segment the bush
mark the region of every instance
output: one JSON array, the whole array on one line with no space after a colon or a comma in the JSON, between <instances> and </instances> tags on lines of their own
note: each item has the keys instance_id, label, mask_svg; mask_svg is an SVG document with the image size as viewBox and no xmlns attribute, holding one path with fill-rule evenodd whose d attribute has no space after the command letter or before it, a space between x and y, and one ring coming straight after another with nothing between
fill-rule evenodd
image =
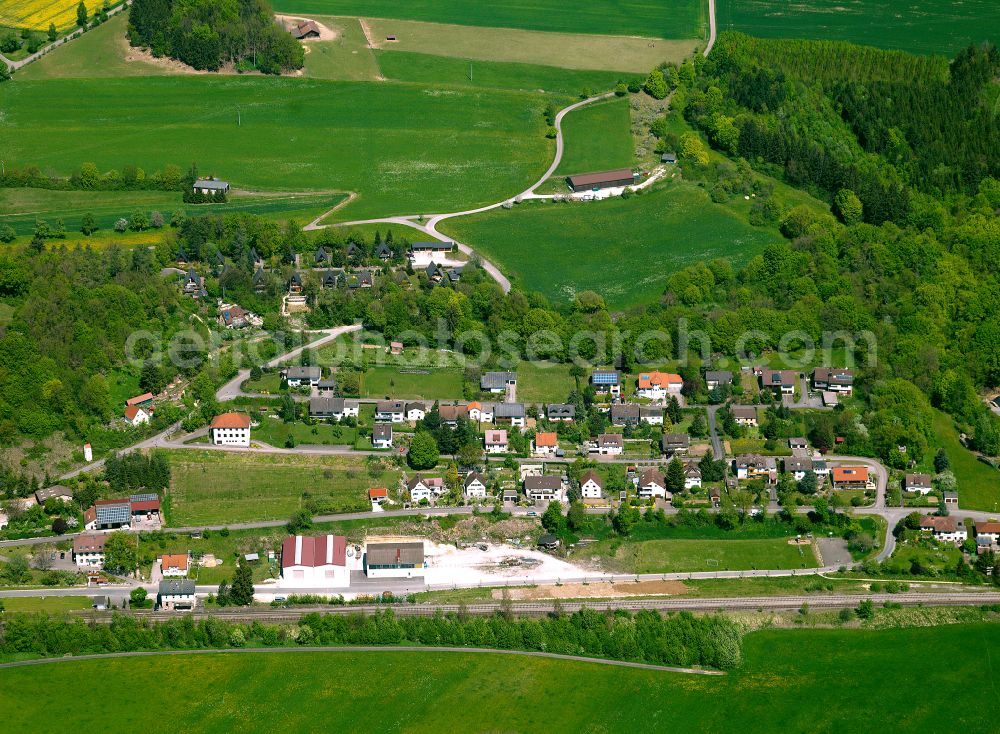
<instances>
[{"instance_id":1,"label":"bush","mask_svg":"<svg viewBox=\"0 0 1000 734\"><path fill-rule=\"evenodd\" d=\"M875 613L873 599L868 598L861 601L855 611L858 617L863 620L869 620L873 618Z\"/></svg>"}]
</instances>

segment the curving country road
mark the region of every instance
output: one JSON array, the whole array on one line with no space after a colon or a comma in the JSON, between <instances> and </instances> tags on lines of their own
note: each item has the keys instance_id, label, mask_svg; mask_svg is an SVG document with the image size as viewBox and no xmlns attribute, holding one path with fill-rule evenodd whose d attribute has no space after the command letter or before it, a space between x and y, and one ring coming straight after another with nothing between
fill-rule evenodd
<instances>
[{"instance_id":1,"label":"curving country road","mask_svg":"<svg viewBox=\"0 0 1000 734\"><path fill-rule=\"evenodd\" d=\"M708 57L716 41L717 36L716 13L716 0L708 0L709 4L709 38L705 49L703 52L703 57Z\"/></svg>"},{"instance_id":2,"label":"curving country road","mask_svg":"<svg viewBox=\"0 0 1000 734\"><path fill-rule=\"evenodd\" d=\"M325 214L308 224L303 229L311 231L327 228L373 224L393 224L410 227L438 240L447 241L451 239L437 229L438 224L447 219L476 214L492 210L520 198L531 198L535 196L535 190L552 176L561 162L565 147L562 122L567 114L579 108L614 96L613 91L574 103L559 111L555 117L553 126L556 131L556 149L554 159L544 174L535 183L516 195L498 202L463 211L428 215L402 215L362 220L356 220L333 224L319 224ZM505 293L510 291L511 283L494 264L480 256L468 245L455 241L455 245L462 252L470 257L476 257L483 268L501 287Z\"/></svg>"}]
</instances>

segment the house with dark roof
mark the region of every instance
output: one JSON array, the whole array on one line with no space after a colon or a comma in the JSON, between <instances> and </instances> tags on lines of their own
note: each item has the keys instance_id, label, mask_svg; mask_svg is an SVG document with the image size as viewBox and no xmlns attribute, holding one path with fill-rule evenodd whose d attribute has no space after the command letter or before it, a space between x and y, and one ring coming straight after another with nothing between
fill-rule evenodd
<instances>
[{"instance_id":1,"label":"house with dark roof","mask_svg":"<svg viewBox=\"0 0 1000 734\"><path fill-rule=\"evenodd\" d=\"M293 365L285 368L282 372L282 376L290 387L299 387L304 385L317 386L322 376L322 369L318 366L303 366Z\"/></svg>"},{"instance_id":2,"label":"house with dark roof","mask_svg":"<svg viewBox=\"0 0 1000 734\"><path fill-rule=\"evenodd\" d=\"M382 400L376 404L375 420L380 422L401 423L405 422L406 418L406 405L403 401L393 400Z\"/></svg>"},{"instance_id":3,"label":"house with dark roof","mask_svg":"<svg viewBox=\"0 0 1000 734\"><path fill-rule=\"evenodd\" d=\"M213 177L195 179L192 188L195 193L199 193L203 195L224 194L228 192L230 188L230 184L225 181L216 179Z\"/></svg>"},{"instance_id":4,"label":"house with dark roof","mask_svg":"<svg viewBox=\"0 0 1000 734\"><path fill-rule=\"evenodd\" d=\"M548 404L546 407L546 417L551 422L572 422L575 418L575 405L571 404Z\"/></svg>"},{"instance_id":5,"label":"house with dark roof","mask_svg":"<svg viewBox=\"0 0 1000 734\"><path fill-rule=\"evenodd\" d=\"M733 461L737 479L745 480L762 479L768 484L773 484L777 482L777 465L774 457L751 454L736 456Z\"/></svg>"},{"instance_id":6,"label":"house with dark roof","mask_svg":"<svg viewBox=\"0 0 1000 734\"><path fill-rule=\"evenodd\" d=\"M522 428L526 425L526 413L524 403L500 403L495 406L494 417L495 423L499 425L509 425L513 427Z\"/></svg>"},{"instance_id":7,"label":"house with dark roof","mask_svg":"<svg viewBox=\"0 0 1000 734\"><path fill-rule=\"evenodd\" d=\"M359 404L357 400L348 400L343 398L327 397L315 397L309 399L309 414L312 419L340 420L346 417L358 417L359 411Z\"/></svg>"},{"instance_id":8,"label":"house with dark roof","mask_svg":"<svg viewBox=\"0 0 1000 734\"><path fill-rule=\"evenodd\" d=\"M303 284L301 275L298 271L294 271L289 279L288 288L288 293L291 295L301 295L303 290Z\"/></svg>"},{"instance_id":9,"label":"house with dark roof","mask_svg":"<svg viewBox=\"0 0 1000 734\"><path fill-rule=\"evenodd\" d=\"M738 425L752 427L757 427L759 424L757 412L756 408L752 406L731 405L729 409L732 415L734 420Z\"/></svg>"},{"instance_id":10,"label":"house with dark roof","mask_svg":"<svg viewBox=\"0 0 1000 734\"><path fill-rule=\"evenodd\" d=\"M601 434L598 438L596 444L596 452L602 455L621 455L624 450L624 440L622 434Z\"/></svg>"},{"instance_id":11,"label":"house with dark roof","mask_svg":"<svg viewBox=\"0 0 1000 734\"><path fill-rule=\"evenodd\" d=\"M713 390L720 386L731 385L733 380L733 373L730 371L715 370L717 371L710 370L705 372L705 378L706 386L709 391Z\"/></svg>"},{"instance_id":12,"label":"house with dark roof","mask_svg":"<svg viewBox=\"0 0 1000 734\"><path fill-rule=\"evenodd\" d=\"M193 609L197 606L195 580L191 579L172 578L160 581L157 592L157 608L166 611L188 611Z\"/></svg>"},{"instance_id":13,"label":"house with dark roof","mask_svg":"<svg viewBox=\"0 0 1000 734\"><path fill-rule=\"evenodd\" d=\"M615 169L615 170L572 175L567 177L567 183L574 192L596 191L601 189L631 186L637 181L637 175L630 169Z\"/></svg>"},{"instance_id":14,"label":"house with dark roof","mask_svg":"<svg viewBox=\"0 0 1000 734\"><path fill-rule=\"evenodd\" d=\"M374 449L391 449L393 446L393 428L391 423L377 423L373 425L372 440L372 444Z\"/></svg>"},{"instance_id":15,"label":"house with dark roof","mask_svg":"<svg viewBox=\"0 0 1000 734\"><path fill-rule=\"evenodd\" d=\"M524 488L527 498L532 501L550 501L554 500L561 501L564 496L562 479L558 476L550 475L529 475L524 478Z\"/></svg>"},{"instance_id":16,"label":"house with dark roof","mask_svg":"<svg viewBox=\"0 0 1000 734\"><path fill-rule=\"evenodd\" d=\"M487 494L487 485L485 476L477 472L470 472L465 478L463 482L463 491L466 498L485 498Z\"/></svg>"},{"instance_id":17,"label":"house with dark roof","mask_svg":"<svg viewBox=\"0 0 1000 734\"><path fill-rule=\"evenodd\" d=\"M620 426L636 426L639 422L640 412L639 405L635 404L619 403L613 403L610 408L610 420L613 425Z\"/></svg>"},{"instance_id":18,"label":"house with dark roof","mask_svg":"<svg viewBox=\"0 0 1000 734\"><path fill-rule=\"evenodd\" d=\"M597 473L592 470L588 470L580 476L580 483L581 495L583 499L598 499L602 498L603 494L604 481Z\"/></svg>"},{"instance_id":19,"label":"house with dark roof","mask_svg":"<svg viewBox=\"0 0 1000 734\"><path fill-rule=\"evenodd\" d=\"M621 377L619 371L609 370L599 370L593 372L590 377L590 381L595 393L600 394L608 394L615 398L621 395Z\"/></svg>"},{"instance_id":20,"label":"house with dark roof","mask_svg":"<svg viewBox=\"0 0 1000 734\"><path fill-rule=\"evenodd\" d=\"M423 541L405 542L368 543L365 548L362 563L365 575L370 578L410 578L424 575L425 556Z\"/></svg>"},{"instance_id":21,"label":"house with dark roof","mask_svg":"<svg viewBox=\"0 0 1000 734\"><path fill-rule=\"evenodd\" d=\"M511 371L492 371L481 374L480 386L483 391L497 394L504 393L510 387L516 386L516 373Z\"/></svg>"},{"instance_id":22,"label":"house with dark roof","mask_svg":"<svg viewBox=\"0 0 1000 734\"><path fill-rule=\"evenodd\" d=\"M321 34L318 26L316 22L311 20L304 20L300 22L294 22L289 28L289 33L298 40L305 40L319 38Z\"/></svg>"},{"instance_id":23,"label":"house with dark roof","mask_svg":"<svg viewBox=\"0 0 1000 734\"><path fill-rule=\"evenodd\" d=\"M104 530L124 528L130 528L133 518L131 504L128 499L112 499L110 500L97 500L94 505L84 512L85 530Z\"/></svg>"},{"instance_id":24,"label":"house with dark roof","mask_svg":"<svg viewBox=\"0 0 1000 734\"><path fill-rule=\"evenodd\" d=\"M676 453L684 453L689 449L690 441L688 434L680 433L664 434L661 438L661 452L668 455L672 455Z\"/></svg>"},{"instance_id":25,"label":"house with dark roof","mask_svg":"<svg viewBox=\"0 0 1000 734\"><path fill-rule=\"evenodd\" d=\"M779 370L765 369L761 371L759 379L761 388L771 390L778 395L792 395L799 377L797 372L790 370Z\"/></svg>"},{"instance_id":26,"label":"house with dark roof","mask_svg":"<svg viewBox=\"0 0 1000 734\"><path fill-rule=\"evenodd\" d=\"M393 257L393 251L388 245L383 242L376 246L375 251L375 256L379 259L385 262L391 260Z\"/></svg>"},{"instance_id":27,"label":"house with dark roof","mask_svg":"<svg viewBox=\"0 0 1000 734\"><path fill-rule=\"evenodd\" d=\"M270 280L266 271L261 267L257 267L252 278L252 284L256 293L263 293L268 287Z\"/></svg>"},{"instance_id":28,"label":"house with dark roof","mask_svg":"<svg viewBox=\"0 0 1000 734\"><path fill-rule=\"evenodd\" d=\"M816 390L833 392L848 395L852 394L854 374L853 369L841 368L817 367L813 373L813 385Z\"/></svg>"}]
</instances>

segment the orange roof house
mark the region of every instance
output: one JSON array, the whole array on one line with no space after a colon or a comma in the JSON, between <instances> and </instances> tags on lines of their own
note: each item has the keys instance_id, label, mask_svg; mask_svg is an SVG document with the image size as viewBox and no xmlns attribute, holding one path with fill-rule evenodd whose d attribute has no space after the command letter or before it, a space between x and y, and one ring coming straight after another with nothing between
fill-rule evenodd
<instances>
[{"instance_id":1,"label":"orange roof house","mask_svg":"<svg viewBox=\"0 0 1000 734\"><path fill-rule=\"evenodd\" d=\"M214 417L211 424L211 428L216 429L238 429L236 428L246 429L250 428L251 419L249 415L233 412L223 413Z\"/></svg>"},{"instance_id":2,"label":"orange roof house","mask_svg":"<svg viewBox=\"0 0 1000 734\"><path fill-rule=\"evenodd\" d=\"M556 432L541 432L536 434L535 441L536 447L558 447L558 438Z\"/></svg>"},{"instance_id":3,"label":"orange roof house","mask_svg":"<svg viewBox=\"0 0 1000 734\"><path fill-rule=\"evenodd\" d=\"M649 372L641 373L638 378L638 385L639 389L650 389L659 387L665 389L671 386L682 385L683 381L680 375L672 373L653 372Z\"/></svg>"},{"instance_id":4,"label":"orange roof house","mask_svg":"<svg viewBox=\"0 0 1000 734\"><path fill-rule=\"evenodd\" d=\"M370 500L382 500L387 499L388 495L386 488L373 488L368 490Z\"/></svg>"},{"instance_id":5,"label":"orange roof house","mask_svg":"<svg viewBox=\"0 0 1000 734\"><path fill-rule=\"evenodd\" d=\"M867 484L869 480L869 473L866 467L861 466L859 467L834 467L831 472L834 485L841 484L856 484L858 485Z\"/></svg>"}]
</instances>

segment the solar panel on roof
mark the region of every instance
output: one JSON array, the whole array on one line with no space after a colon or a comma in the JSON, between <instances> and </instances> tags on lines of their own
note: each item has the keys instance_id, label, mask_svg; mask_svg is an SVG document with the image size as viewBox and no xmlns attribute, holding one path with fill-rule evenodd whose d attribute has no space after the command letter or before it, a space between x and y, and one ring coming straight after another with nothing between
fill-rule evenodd
<instances>
[{"instance_id":1,"label":"solar panel on roof","mask_svg":"<svg viewBox=\"0 0 1000 734\"><path fill-rule=\"evenodd\" d=\"M113 505L96 505L96 519L99 524L128 524L131 520L131 507L127 504L117 504Z\"/></svg>"},{"instance_id":2,"label":"solar panel on roof","mask_svg":"<svg viewBox=\"0 0 1000 734\"><path fill-rule=\"evenodd\" d=\"M159 499L158 495L154 493L146 493L142 494L138 494L130 496L130 502L139 502L154 501Z\"/></svg>"}]
</instances>

